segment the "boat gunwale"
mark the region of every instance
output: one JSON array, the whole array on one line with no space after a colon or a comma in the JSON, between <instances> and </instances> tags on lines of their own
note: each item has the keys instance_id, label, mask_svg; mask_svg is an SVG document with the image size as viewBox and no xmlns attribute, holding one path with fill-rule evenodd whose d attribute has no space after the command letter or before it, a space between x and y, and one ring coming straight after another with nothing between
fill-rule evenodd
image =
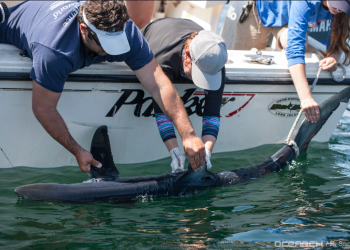
<instances>
[{"instance_id":1,"label":"boat gunwale","mask_svg":"<svg viewBox=\"0 0 350 250\"><path fill-rule=\"evenodd\" d=\"M89 75L85 74L70 74L66 82L97 82L120 83L140 83L140 82L135 75L113 75L93 74ZM274 85L293 85L292 78L265 78L243 77L238 77L226 76L225 84L243 84ZM30 74L28 73L6 72L0 72L0 81L6 80L9 81L27 80L31 81ZM319 78L317 85L329 85L333 86L338 85L350 85L350 80L348 77L341 82L337 82L329 78ZM175 81L172 83L179 84L192 84L193 82L189 80L183 81ZM312 84L315 79L307 78L309 85L313 85Z\"/></svg>"}]
</instances>

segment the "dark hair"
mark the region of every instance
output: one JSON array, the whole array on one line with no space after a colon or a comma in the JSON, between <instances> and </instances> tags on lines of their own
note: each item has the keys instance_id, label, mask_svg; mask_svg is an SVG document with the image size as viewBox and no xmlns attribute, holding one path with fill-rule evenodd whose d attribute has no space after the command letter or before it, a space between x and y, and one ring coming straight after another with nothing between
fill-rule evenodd
<instances>
[{"instance_id":1,"label":"dark hair","mask_svg":"<svg viewBox=\"0 0 350 250\"><path fill-rule=\"evenodd\" d=\"M82 17L84 10L86 17L90 23L94 25L97 29L109 32L113 32L122 31L125 23L129 20L129 17L125 3L121 0L108 0L110 1L102 0L89 0L80 6L79 13ZM78 15L77 19L79 23L84 23L83 19Z\"/></svg>"},{"instance_id":2,"label":"dark hair","mask_svg":"<svg viewBox=\"0 0 350 250\"><path fill-rule=\"evenodd\" d=\"M340 50L344 51L345 56L345 60L344 60L343 64L347 66L350 64L350 47L348 43L347 44L347 39L350 39L350 28L349 24L350 18L348 14L344 13L341 13L334 15L333 20L331 36L331 41L330 46L326 52L325 53L326 56L330 56L331 54L335 53Z\"/></svg>"},{"instance_id":3,"label":"dark hair","mask_svg":"<svg viewBox=\"0 0 350 250\"><path fill-rule=\"evenodd\" d=\"M198 32L194 32L196 33L193 33L187 36L184 40L183 45L183 49L189 49L190 44L194 38L198 35Z\"/></svg>"}]
</instances>

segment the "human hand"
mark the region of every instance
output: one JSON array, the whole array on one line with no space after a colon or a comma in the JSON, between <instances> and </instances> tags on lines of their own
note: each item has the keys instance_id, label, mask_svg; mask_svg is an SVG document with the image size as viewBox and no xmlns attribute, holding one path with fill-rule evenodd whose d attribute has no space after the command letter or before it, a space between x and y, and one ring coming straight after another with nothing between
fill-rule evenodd
<instances>
[{"instance_id":1,"label":"human hand","mask_svg":"<svg viewBox=\"0 0 350 250\"><path fill-rule=\"evenodd\" d=\"M210 161L211 154L210 149L209 151L206 147L205 149L206 153L206 158L205 156L206 162L207 170L210 170L212 167L212 165Z\"/></svg>"},{"instance_id":2,"label":"human hand","mask_svg":"<svg viewBox=\"0 0 350 250\"><path fill-rule=\"evenodd\" d=\"M205 153L205 148L203 142L197 136L187 139L183 140L183 146L185 153L189 158L192 169L195 171L203 166L205 159L206 154Z\"/></svg>"},{"instance_id":3,"label":"human hand","mask_svg":"<svg viewBox=\"0 0 350 250\"><path fill-rule=\"evenodd\" d=\"M309 121L312 123L314 123L318 121L320 117L320 110L318 104L313 100L315 99L308 99L306 100L301 102L301 107L305 115L307 121Z\"/></svg>"},{"instance_id":4,"label":"human hand","mask_svg":"<svg viewBox=\"0 0 350 250\"><path fill-rule=\"evenodd\" d=\"M184 171L185 161L186 158L185 157L180 151L178 147L175 147L169 152L172 159L172 161L170 165L172 169L172 173L180 172Z\"/></svg>"},{"instance_id":5,"label":"human hand","mask_svg":"<svg viewBox=\"0 0 350 250\"><path fill-rule=\"evenodd\" d=\"M319 62L319 67L322 67L324 71L325 70L331 72L333 72L337 70L337 67L338 63L336 59L334 57L330 56L330 57L325 58Z\"/></svg>"},{"instance_id":6,"label":"human hand","mask_svg":"<svg viewBox=\"0 0 350 250\"><path fill-rule=\"evenodd\" d=\"M82 172L85 172L90 173L91 169L91 165L101 168L102 166L102 164L94 159L91 153L83 149L79 151L79 152L76 156L77 161Z\"/></svg>"}]
</instances>

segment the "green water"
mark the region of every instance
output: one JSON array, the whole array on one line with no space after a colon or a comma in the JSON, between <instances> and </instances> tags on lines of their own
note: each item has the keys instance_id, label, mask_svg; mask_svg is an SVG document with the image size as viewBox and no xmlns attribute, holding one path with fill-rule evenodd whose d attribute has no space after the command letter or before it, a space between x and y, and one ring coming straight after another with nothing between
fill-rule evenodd
<instances>
[{"instance_id":1,"label":"green water","mask_svg":"<svg viewBox=\"0 0 350 250\"><path fill-rule=\"evenodd\" d=\"M343 116L329 143L311 143L307 154L300 157L282 172L274 173L257 180L235 186L220 188L213 188L204 192L186 197L164 198L141 200L130 203L108 204L64 204L32 201L19 199L12 190L23 184L13 169L0 169L0 249L263 249L267 248L275 249L284 241L300 246L298 242L304 242L302 247L284 249L311 249L312 241L319 243L318 249L350 249L350 120L349 116ZM228 170L255 164L263 160L277 151L282 145L265 145L257 148L238 152L214 154L212 160L215 171ZM52 169L41 169L18 167L17 170L25 184L44 182L69 183L78 183L88 179L87 174L81 173L78 167L64 167ZM133 176L165 173L170 170L170 159L164 159L153 163L117 166L123 176Z\"/></svg>"}]
</instances>

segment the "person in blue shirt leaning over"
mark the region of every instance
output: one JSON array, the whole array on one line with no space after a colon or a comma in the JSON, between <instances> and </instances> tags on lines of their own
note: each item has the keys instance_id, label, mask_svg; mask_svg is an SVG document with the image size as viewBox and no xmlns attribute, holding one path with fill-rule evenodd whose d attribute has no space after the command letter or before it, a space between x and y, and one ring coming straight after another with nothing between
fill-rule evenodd
<instances>
[{"instance_id":1,"label":"person in blue shirt leaning over","mask_svg":"<svg viewBox=\"0 0 350 250\"><path fill-rule=\"evenodd\" d=\"M197 137L188 117L180 97L156 61L152 52L147 42L139 30L129 18L125 4L122 0L98 1L91 0L86 2L52 1L27 1L9 9L10 13L9 18L0 24L0 43L12 44L26 52L33 61L33 65L30 75L33 84L32 97L32 108L35 116L47 132L57 141L75 156L81 170L85 172L90 172L90 165L101 167L100 163L93 159L91 153L81 147L70 134L65 123L56 108L68 76L74 71L97 63L106 62L125 61L161 108L170 118L178 129L183 141L184 148L194 170L204 165L206 152L202 140Z\"/></svg>"},{"instance_id":2,"label":"person in blue shirt leaning over","mask_svg":"<svg viewBox=\"0 0 350 250\"><path fill-rule=\"evenodd\" d=\"M312 97L308 84L305 72L305 53L307 42L307 31L309 27L314 27L326 20L332 20L332 29L328 38L327 50L325 53L326 58L320 61L320 65L325 70L332 72L337 69L337 65L343 52L345 53L344 65L349 65L350 61L350 47L346 41L349 37L349 29L350 1L345 0L341 1L309 1L305 0L299 1L270 1L258 0L254 3L250 2L249 4L253 4L252 10L245 21L237 24L235 31L235 37L233 43L233 49L240 50L248 50L252 48L264 49L271 31L277 39L279 47L285 49L288 62L288 67L301 102L301 106L308 121L315 122L320 118L320 113L318 105Z\"/></svg>"}]
</instances>

